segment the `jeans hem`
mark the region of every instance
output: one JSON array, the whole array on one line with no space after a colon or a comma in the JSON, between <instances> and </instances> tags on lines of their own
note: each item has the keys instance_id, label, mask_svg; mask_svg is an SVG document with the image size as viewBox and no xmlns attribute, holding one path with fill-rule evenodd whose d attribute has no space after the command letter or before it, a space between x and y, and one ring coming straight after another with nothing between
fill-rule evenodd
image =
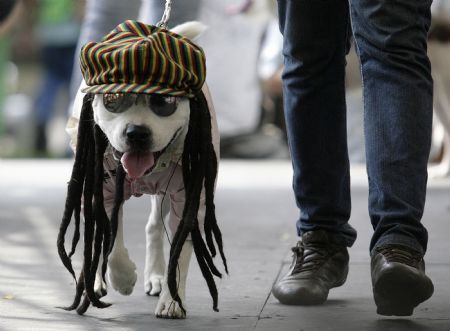
<instances>
[{"instance_id":1,"label":"jeans hem","mask_svg":"<svg viewBox=\"0 0 450 331\"><path fill-rule=\"evenodd\" d=\"M381 237L371 250L370 254L372 256L376 253L376 249L382 247L382 246L391 245L393 244L398 245L405 246L418 252L423 255L425 254L425 250L424 249L416 239L407 236L396 234L390 234L392 235L388 235Z\"/></svg>"}]
</instances>

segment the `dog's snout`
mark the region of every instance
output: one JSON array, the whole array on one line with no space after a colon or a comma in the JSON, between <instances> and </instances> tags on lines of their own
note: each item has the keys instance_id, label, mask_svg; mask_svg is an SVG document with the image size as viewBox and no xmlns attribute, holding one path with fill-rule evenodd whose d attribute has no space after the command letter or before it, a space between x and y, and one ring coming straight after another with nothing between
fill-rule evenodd
<instances>
[{"instance_id":1,"label":"dog's snout","mask_svg":"<svg viewBox=\"0 0 450 331\"><path fill-rule=\"evenodd\" d=\"M126 129L126 135L129 140L145 140L149 138L150 136L150 131L147 127L138 125L128 125Z\"/></svg>"},{"instance_id":2,"label":"dog's snout","mask_svg":"<svg viewBox=\"0 0 450 331\"><path fill-rule=\"evenodd\" d=\"M125 134L129 143L134 147L140 148L142 149L147 148L150 146L151 140L151 131L145 126L129 124L127 126L125 130Z\"/></svg>"}]
</instances>

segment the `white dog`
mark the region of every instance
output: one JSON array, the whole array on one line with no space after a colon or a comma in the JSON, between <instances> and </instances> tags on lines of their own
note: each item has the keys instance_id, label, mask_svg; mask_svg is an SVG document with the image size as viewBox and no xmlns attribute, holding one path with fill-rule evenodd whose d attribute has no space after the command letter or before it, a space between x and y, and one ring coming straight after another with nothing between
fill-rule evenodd
<instances>
[{"instance_id":1,"label":"white dog","mask_svg":"<svg viewBox=\"0 0 450 331\"><path fill-rule=\"evenodd\" d=\"M184 318L186 313L184 305L186 280L190 260L197 233L192 232L183 245L175 266L178 298L174 298L169 288L168 273L163 253L164 229L163 219L167 218L172 237L177 231L184 216L185 208L186 196L181 162L188 133L191 115L191 104L188 98L161 94L104 93L94 95L90 102L92 107L93 119L108 140L103 160L104 173L103 184L104 208L108 216L117 214L117 228L114 242L107 261L107 278L114 289L124 295L131 295L137 279L136 265L130 258L124 242L122 208L117 209L117 194L118 163L122 165L126 176L123 181L123 198L151 194L151 210L146 229L146 259L144 277L144 287L147 294L160 296L155 313L158 317L177 318ZM105 246L103 242L103 253L100 257L96 271L94 290L96 298L89 291L86 278L86 268L79 282L83 283L89 300L78 312L83 314L90 301L98 307L104 307L98 299L106 294L107 287L103 277L102 260L105 256ZM78 131L83 107L86 102L83 83L74 102L73 115L69 121L67 129L72 138L72 147L76 148ZM211 134L215 157L218 161L219 137L213 107L205 84L201 90L206 99L211 119ZM189 39L193 39L204 30L204 26L197 22L190 22L176 27L172 31ZM203 229L205 216L205 184L198 202L198 227ZM220 275L212 264L209 254L203 258L208 267L212 274ZM77 290L77 297L71 309L77 308L80 300L81 290ZM219 249L226 267L226 263L221 248L221 239L215 236ZM64 244L64 230L60 235L59 244ZM207 248L202 239L198 247ZM63 261L65 253L59 245ZM210 251L215 249L207 242ZM95 265L95 256L90 263Z\"/></svg>"}]
</instances>

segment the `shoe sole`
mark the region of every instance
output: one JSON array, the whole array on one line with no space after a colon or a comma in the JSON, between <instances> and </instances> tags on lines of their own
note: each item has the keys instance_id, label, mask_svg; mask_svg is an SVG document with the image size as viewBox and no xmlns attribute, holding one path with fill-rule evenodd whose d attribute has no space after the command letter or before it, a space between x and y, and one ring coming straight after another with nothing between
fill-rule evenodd
<instances>
[{"instance_id":1,"label":"shoe sole","mask_svg":"<svg viewBox=\"0 0 450 331\"><path fill-rule=\"evenodd\" d=\"M434 289L432 282L427 276L417 274L413 272L406 266L402 264L393 264L393 266L383 272L373 286L374 299L377 306L377 313L381 315L390 316L408 316L412 315L414 308L422 302L430 298L433 293Z\"/></svg>"}]
</instances>

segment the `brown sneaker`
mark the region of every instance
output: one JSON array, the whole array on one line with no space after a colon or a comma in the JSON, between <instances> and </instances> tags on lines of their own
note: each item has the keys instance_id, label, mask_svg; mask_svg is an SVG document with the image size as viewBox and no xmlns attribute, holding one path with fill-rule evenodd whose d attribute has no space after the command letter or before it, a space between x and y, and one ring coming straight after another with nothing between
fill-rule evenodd
<instances>
[{"instance_id":1,"label":"brown sneaker","mask_svg":"<svg viewBox=\"0 0 450 331\"><path fill-rule=\"evenodd\" d=\"M282 304L295 305L309 305L320 304L326 301L330 289L336 287L343 285L347 278L349 257L347 249L345 246L338 245L332 240L332 236L327 232L323 230L306 232L294 248L292 248L293 253L293 261L287 274L274 285L272 289L272 293Z\"/></svg>"},{"instance_id":2,"label":"brown sneaker","mask_svg":"<svg viewBox=\"0 0 450 331\"><path fill-rule=\"evenodd\" d=\"M376 249L371 258L371 271L374 299L377 306L377 313L383 315L410 316L417 305L431 297L435 288L430 278L425 275L425 266L422 254L405 246L395 245L387 245Z\"/></svg>"}]
</instances>

